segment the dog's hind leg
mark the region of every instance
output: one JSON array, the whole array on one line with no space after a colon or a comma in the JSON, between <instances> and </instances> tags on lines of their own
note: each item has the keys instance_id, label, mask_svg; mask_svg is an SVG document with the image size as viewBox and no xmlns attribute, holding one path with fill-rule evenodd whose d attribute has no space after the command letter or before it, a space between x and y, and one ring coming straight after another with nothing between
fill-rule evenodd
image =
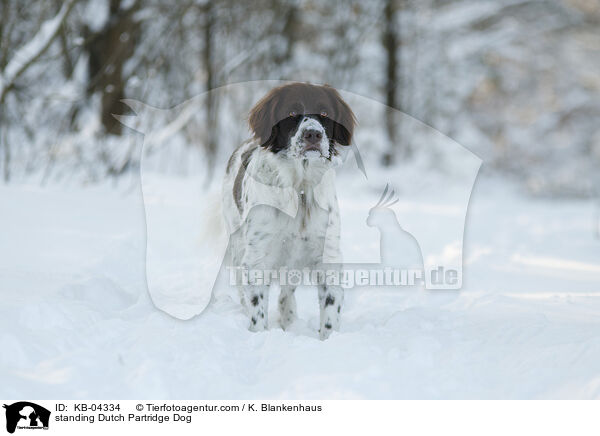
<instances>
[{"instance_id":1,"label":"dog's hind leg","mask_svg":"<svg viewBox=\"0 0 600 436\"><path fill-rule=\"evenodd\" d=\"M341 308L343 304L344 291L342 287L338 286L318 285L318 295L320 311L320 327L319 334L321 340L327 339L333 330L339 330L341 313Z\"/></svg>"},{"instance_id":2,"label":"dog's hind leg","mask_svg":"<svg viewBox=\"0 0 600 436\"><path fill-rule=\"evenodd\" d=\"M291 285L286 285L281 287L278 304L280 315L280 323L283 330L287 329L292 322L296 319L297 313L297 309L295 295L295 291L296 287Z\"/></svg>"},{"instance_id":3,"label":"dog's hind leg","mask_svg":"<svg viewBox=\"0 0 600 436\"><path fill-rule=\"evenodd\" d=\"M268 325L268 308L269 286L265 285L249 285L244 288L245 303L250 319L249 331L262 331L267 329Z\"/></svg>"}]
</instances>

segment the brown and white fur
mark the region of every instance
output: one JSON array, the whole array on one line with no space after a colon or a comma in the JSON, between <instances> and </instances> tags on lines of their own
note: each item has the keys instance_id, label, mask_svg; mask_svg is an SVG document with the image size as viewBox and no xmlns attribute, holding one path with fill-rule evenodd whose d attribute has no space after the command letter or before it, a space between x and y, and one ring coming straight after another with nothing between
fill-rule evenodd
<instances>
[{"instance_id":1,"label":"brown and white fur","mask_svg":"<svg viewBox=\"0 0 600 436\"><path fill-rule=\"evenodd\" d=\"M223 188L223 212L230 231L230 257L233 265L263 271L267 270L328 268L324 263L341 264L339 244L340 219L335 188L335 173L333 168L341 162L344 147L350 145L355 121L354 114L334 88L301 83L294 83L273 89L250 111L249 122L254 137L234 151L228 163ZM260 331L268 328L268 284L252 282L240 287L241 298L250 318L250 331ZM320 339L326 339L332 331L339 329L343 295L342 287L318 284L320 314ZM285 329L296 319L295 286L280 282L279 310L281 327Z\"/></svg>"}]
</instances>

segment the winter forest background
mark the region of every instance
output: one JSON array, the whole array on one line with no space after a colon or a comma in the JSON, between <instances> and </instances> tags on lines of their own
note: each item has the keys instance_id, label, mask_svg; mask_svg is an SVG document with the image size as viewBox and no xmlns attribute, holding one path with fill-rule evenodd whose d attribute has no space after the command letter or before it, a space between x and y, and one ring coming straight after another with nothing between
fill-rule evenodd
<instances>
[{"instance_id":1,"label":"winter forest background","mask_svg":"<svg viewBox=\"0 0 600 436\"><path fill-rule=\"evenodd\" d=\"M338 399L357 398L600 398L600 201L600 0L288 0L179 0L0 0L0 398L249 398ZM359 117L354 142L364 159L368 179L357 173L351 157L337 175L336 189L341 211L341 246L346 263L393 263L406 248L402 238L412 232L425 262L452 261L462 267L462 288L443 291L381 286L349 288L345 293L341 329L324 342L318 339L319 314L316 291L310 287L297 288L299 319L285 331L280 328L275 289L271 291L268 332L249 333L247 318L220 262L229 236L218 233L203 213L218 210L223 167L234 147L248 137L247 111L265 92L282 80L308 81L337 87ZM398 198L392 211L374 207L389 182ZM219 275L214 287L202 285L206 270Z\"/></svg>"},{"instance_id":2,"label":"winter forest background","mask_svg":"<svg viewBox=\"0 0 600 436\"><path fill-rule=\"evenodd\" d=\"M143 138L122 126L111 114L128 114L128 108L119 101L124 98L135 99L156 107L169 108L224 84L265 79L301 80L322 83L374 99L418 119L456 140L485 160L483 171L498 171L519 181L527 191L543 195L589 196L594 194L596 169L600 161L600 3L596 0L507 0L493 1L395 0L359 1L263 0L256 2L221 1L89 0L48 1L1 0L0 67L2 81L0 99L0 142L2 177L5 184L31 178L41 181L71 179L87 183L138 171ZM216 138L205 125L222 127L224 101L211 97L179 131L173 132L193 152L209 158L217 153ZM384 166L407 160L418 145L402 132L402 123L389 123L386 143L376 146L377 158ZM260 96L245 96L251 102Z\"/></svg>"}]
</instances>

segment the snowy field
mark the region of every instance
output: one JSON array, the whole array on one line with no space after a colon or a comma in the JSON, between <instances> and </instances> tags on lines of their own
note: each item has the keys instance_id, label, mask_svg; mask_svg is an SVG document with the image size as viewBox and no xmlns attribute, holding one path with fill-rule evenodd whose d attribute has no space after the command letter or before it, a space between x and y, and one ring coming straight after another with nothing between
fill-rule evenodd
<instances>
[{"instance_id":1,"label":"snowy field","mask_svg":"<svg viewBox=\"0 0 600 436\"><path fill-rule=\"evenodd\" d=\"M0 312L0 396L7 398L183 398L187 399L292 398L329 399L370 398L520 398L600 398L600 242L593 233L594 202L587 200L546 200L529 198L503 181L481 174L473 191L465 230L464 263L464 288L459 291L424 291L389 289L348 289L341 329L325 342L317 339L318 312L315 289L298 290L299 319L287 333L278 326L274 294L271 298L270 331L259 333L247 332L247 320L238 302L222 289L204 313L185 322L156 309L146 290L145 265L146 229L141 187L136 183L82 187L0 186L0 284L2 299ZM376 199L379 193L356 190L342 179L339 183L340 203ZM400 205L419 207L422 197L400 193ZM362 206L367 213L373 203ZM393 174L379 174L382 180Z\"/></svg>"}]
</instances>

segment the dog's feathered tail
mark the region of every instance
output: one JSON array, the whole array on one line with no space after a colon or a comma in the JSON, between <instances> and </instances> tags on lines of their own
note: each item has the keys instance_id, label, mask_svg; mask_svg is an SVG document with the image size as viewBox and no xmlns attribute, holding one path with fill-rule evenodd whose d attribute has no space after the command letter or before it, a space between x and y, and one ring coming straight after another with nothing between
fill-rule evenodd
<instances>
[{"instance_id":1,"label":"dog's feathered tail","mask_svg":"<svg viewBox=\"0 0 600 436\"><path fill-rule=\"evenodd\" d=\"M224 217L223 210L222 196L219 189L214 189L208 192L202 200L204 204L202 216L200 218L200 230L198 239L198 243L204 255L206 263L203 268L210 266L210 270L205 270L203 274L205 279L210 277L214 280L211 284L206 283L205 286L212 286L212 302L217 297L221 296L226 289L222 289L227 286L224 281L219 279L219 272L224 270L228 264L227 253L227 249L229 242L229 231Z\"/></svg>"},{"instance_id":2,"label":"dog's feathered tail","mask_svg":"<svg viewBox=\"0 0 600 436\"><path fill-rule=\"evenodd\" d=\"M199 237L200 241L199 241L202 246L210 246L219 241L219 238L225 233L227 233L226 224L223 215L221 192L216 189L212 189L206 196L204 200L205 205L203 214L201 218L201 229Z\"/></svg>"}]
</instances>

